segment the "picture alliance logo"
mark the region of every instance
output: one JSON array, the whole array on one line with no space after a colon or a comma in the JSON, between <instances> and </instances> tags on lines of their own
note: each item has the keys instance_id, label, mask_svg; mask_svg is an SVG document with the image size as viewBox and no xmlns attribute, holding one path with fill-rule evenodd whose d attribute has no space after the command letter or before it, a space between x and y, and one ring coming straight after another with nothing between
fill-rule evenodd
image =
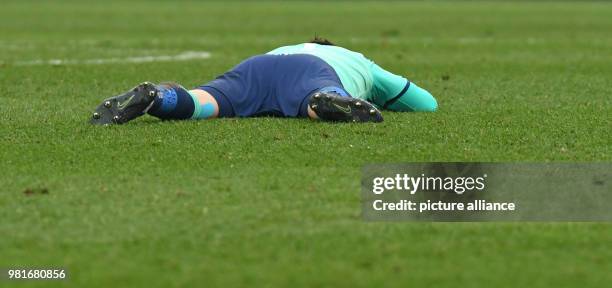
<instances>
[{"instance_id":1,"label":"picture alliance logo","mask_svg":"<svg viewBox=\"0 0 612 288\"><path fill-rule=\"evenodd\" d=\"M379 195L387 191L407 191L412 195L420 191L446 191L453 192L460 195L468 191L480 191L485 190L487 174L478 177L470 176L447 177L435 176L427 176L424 174L415 177L408 174L398 174L393 177L375 177L372 181L372 193Z\"/></svg>"}]
</instances>

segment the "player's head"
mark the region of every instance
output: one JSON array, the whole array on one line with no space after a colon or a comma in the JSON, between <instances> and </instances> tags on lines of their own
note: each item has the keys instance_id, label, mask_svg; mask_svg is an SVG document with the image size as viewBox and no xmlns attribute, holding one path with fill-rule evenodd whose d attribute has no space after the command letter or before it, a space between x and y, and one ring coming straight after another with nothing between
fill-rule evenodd
<instances>
[{"instance_id":1,"label":"player's head","mask_svg":"<svg viewBox=\"0 0 612 288\"><path fill-rule=\"evenodd\" d=\"M311 40L310 39L309 43L313 43L323 45L336 46L332 42L325 38L314 35L316 36Z\"/></svg>"}]
</instances>

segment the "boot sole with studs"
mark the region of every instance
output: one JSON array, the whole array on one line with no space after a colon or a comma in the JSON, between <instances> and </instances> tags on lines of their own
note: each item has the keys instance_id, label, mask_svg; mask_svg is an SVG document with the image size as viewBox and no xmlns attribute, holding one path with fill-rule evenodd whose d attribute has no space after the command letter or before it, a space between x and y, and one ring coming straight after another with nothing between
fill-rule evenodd
<instances>
[{"instance_id":1,"label":"boot sole with studs","mask_svg":"<svg viewBox=\"0 0 612 288\"><path fill-rule=\"evenodd\" d=\"M105 99L95 110L91 116L90 123L96 125L103 125L122 124L134 119L144 114L151 105L157 94L157 90L154 84L149 82L143 82L129 91L123 94Z\"/></svg>"},{"instance_id":2,"label":"boot sole with studs","mask_svg":"<svg viewBox=\"0 0 612 288\"><path fill-rule=\"evenodd\" d=\"M381 113L375 106L368 102L360 99L342 96L335 93L317 92L310 97L309 106L317 115L322 120L326 121L349 122L382 122L383 118Z\"/></svg>"}]
</instances>

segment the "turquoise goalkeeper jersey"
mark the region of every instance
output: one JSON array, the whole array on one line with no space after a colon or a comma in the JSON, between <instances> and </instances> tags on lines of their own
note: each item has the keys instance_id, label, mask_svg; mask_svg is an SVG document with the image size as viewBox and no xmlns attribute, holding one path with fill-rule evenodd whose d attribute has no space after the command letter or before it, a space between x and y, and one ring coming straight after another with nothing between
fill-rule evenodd
<instances>
[{"instance_id":1,"label":"turquoise goalkeeper jersey","mask_svg":"<svg viewBox=\"0 0 612 288\"><path fill-rule=\"evenodd\" d=\"M276 55L285 54L309 54L319 57L329 64L337 73L345 89L352 97L366 100L380 107L398 111L435 111L438 105L430 94L405 78L386 71L361 54L341 47L311 43L301 44L281 47L267 53ZM422 94L408 99L407 94Z\"/></svg>"}]
</instances>

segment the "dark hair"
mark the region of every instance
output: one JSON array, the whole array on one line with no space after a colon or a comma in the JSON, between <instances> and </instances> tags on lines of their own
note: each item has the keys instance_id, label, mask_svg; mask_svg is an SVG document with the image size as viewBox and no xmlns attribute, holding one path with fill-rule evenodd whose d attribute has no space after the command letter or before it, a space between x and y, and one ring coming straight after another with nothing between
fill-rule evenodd
<instances>
[{"instance_id":1,"label":"dark hair","mask_svg":"<svg viewBox=\"0 0 612 288\"><path fill-rule=\"evenodd\" d=\"M315 37L308 43L313 43L323 45L336 46L332 42L325 38L321 37L315 35Z\"/></svg>"}]
</instances>

